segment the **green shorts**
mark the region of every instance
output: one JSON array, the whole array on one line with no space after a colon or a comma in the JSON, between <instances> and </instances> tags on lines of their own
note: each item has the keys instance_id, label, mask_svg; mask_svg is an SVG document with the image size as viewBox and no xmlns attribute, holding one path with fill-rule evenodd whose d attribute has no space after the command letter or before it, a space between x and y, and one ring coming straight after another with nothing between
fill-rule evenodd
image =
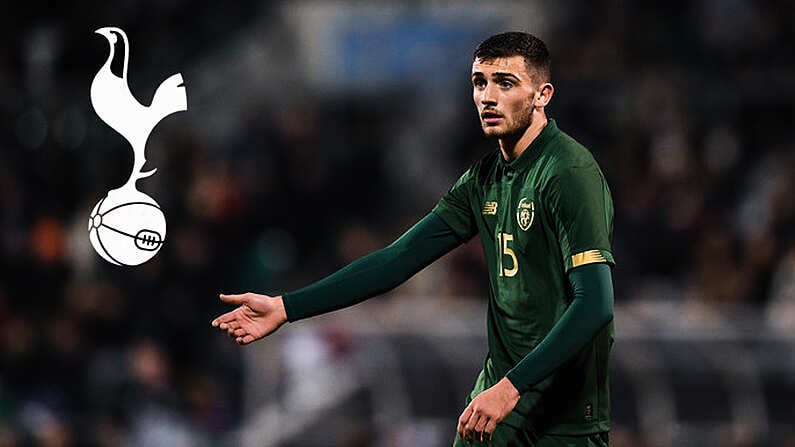
<instances>
[{"instance_id":1,"label":"green shorts","mask_svg":"<svg viewBox=\"0 0 795 447\"><path fill-rule=\"evenodd\" d=\"M609 432L605 432L589 435L540 435L533 433L526 432L504 424L499 424L495 430L490 441L486 443L474 441L470 443L462 439L457 434L454 442L453 447L566 447L608 447L609 443Z\"/></svg>"}]
</instances>

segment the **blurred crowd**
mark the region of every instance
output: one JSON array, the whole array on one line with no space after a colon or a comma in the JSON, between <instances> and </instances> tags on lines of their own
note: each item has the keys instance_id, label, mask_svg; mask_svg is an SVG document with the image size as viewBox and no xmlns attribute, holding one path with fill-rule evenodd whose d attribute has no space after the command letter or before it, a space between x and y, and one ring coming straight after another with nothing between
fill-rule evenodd
<instances>
[{"instance_id":1,"label":"blurred crowd","mask_svg":"<svg viewBox=\"0 0 795 447\"><path fill-rule=\"evenodd\" d=\"M280 3L244 1L223 6L175 1L70 8L64 5L18 10L0 19L5 52L0 53L0 418L0 445L187 445L228 442L241 417L241 350L208 324L222 310L217 293L252 291L274 294L306 284L389 242L429 210L462 171L495 143L482 139L469 94L468 67L441 75L452 88L438 91L403 84L372 95L336 94L309 84L291 56L303 46L298 34L283 23ZM562 128L591 149L605 172L615 203L616 302L677 301L685 304L692 324L712 325L726 314L756 307L772 329L788 332L795 326L795 201L789 195L795 188L795 11L789 2L743 0L640 3L566 0L546 10L543 37L551 49L556 93L548 112ZM124 27L133 45L130 66L131 90L145 103L161 80L181 70L188 88L188 112L169 117L154 130L147 147L148 166L159 171L138 186L157 200L167 216L168 234L164 247L152 261L135 268L117 268L98 258L89 244L86 223L93 205L128 177L133 155L126 142L93 115L88 94L92 77L107 55L107 43L92 30L110 24ZM425 293L482 300L487 291L479 243L475 240L443 259ZM248 61L263 72L248 84L226 75ZM200 96L202 80L224 78L224 87Z\"/></svg>"}]
</instances>

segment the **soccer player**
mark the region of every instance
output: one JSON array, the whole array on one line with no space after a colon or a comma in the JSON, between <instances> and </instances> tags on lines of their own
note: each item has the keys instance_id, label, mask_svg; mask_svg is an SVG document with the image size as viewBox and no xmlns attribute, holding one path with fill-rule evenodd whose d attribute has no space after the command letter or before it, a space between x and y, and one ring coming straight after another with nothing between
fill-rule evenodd
<instances>
[{"instance_id":1,"label":"soccer player","mask_svg":"<svg viewBox=\"0 0 795 447\"><path fill-rule=\"evenodd\" d=\"M350 306L394 288L455 247L479 233L488 266L490 288L487 319L488 354L459 420L454 445L531 446L604 446L608 445L609 419L608 358L613 341L612 234L613 209L611 195L600 168L588 150L558 128L555 121L546 117L545 108L553 96L548 49L541 40L530 34L513 32L491 36L476 47L472 69L473 97L485 135L496 139L499 147L472 165L428 214L393 243L300 290L273 297L255 294L221 295L221 300L239 307L214 319L212 325L228 332L239 344L248 344L277 330L282 324Z\"/></svg>"}]
</instances>

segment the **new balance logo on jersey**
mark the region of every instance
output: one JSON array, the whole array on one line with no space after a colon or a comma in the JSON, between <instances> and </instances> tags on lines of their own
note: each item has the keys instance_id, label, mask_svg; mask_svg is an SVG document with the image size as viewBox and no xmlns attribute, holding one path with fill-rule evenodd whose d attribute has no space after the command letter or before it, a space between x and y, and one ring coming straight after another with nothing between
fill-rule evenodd
<instances>
[{"instance_id":1,"label":"new balance logo on jersey","mask_svg":"<svg viewBox=\"0 0 795 447\"><path fill-rule=\"evenodd\" d=\"M497 211L497 206L498 206L497 202L493 201L486 201L484 204L482 212L483 215L496 215Z\"/></svg>"},{"instance_id":2,"label":"new balance logo on jersey","mask_svg":"<svg viewBox=\"0 0 795 447\"><path fill-rule=\"evenodd\" d=\"M526 197L520 199L517 209L517 222L519 226L523 231L527 231L533 223L534 217L534 201L528 201Z\"/></svg>"}]
</instances>

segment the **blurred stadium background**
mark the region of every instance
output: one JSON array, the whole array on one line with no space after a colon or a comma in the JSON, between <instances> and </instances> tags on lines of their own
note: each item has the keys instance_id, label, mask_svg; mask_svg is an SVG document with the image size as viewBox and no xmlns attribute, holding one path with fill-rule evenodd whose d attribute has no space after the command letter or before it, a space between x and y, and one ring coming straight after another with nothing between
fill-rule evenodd
<instances>
[{"instance_id":1,"label":"blurred stadium background","mask_svg":"<svg viewBox=\"0 0 795 447\"><path fill-rule=\"evenodd\" d=\"M541 36L551 47L556 94L548 114L595 153L611 185L616 206L616 342L613 359L613 446L795 446L795 175L795 8L790 1L713 0L681 1L366 2L362 1L226 2L171 0L67 3L37 2L5 6L0 23L0 332L0 446L443 446L450 445L457 417L485 354L485 269L477 240L453 252L392 293L345 311L286 326L272 338L242 349L208 324L224 308L217 301L217 293L252 291L274 294L300 287L387 243L427 212L465 167L494 145L482 138L472 104L468 75L473 45L491 33L521 28ZM133 154L125 141L96 117L89 102L90 81L107 56L107 42L92 31L109 24L124 28L131 40L130 77L132 93L147 104L159 82L177 71L186 79L189 110L165 119L151 135L146 156L159 173L138 185L162 205L169 223L167 243L154 260L137 268L117 268L100 259L89 245L85 224L93 204L128 177Z\"/></svg>"}]
</instances>

